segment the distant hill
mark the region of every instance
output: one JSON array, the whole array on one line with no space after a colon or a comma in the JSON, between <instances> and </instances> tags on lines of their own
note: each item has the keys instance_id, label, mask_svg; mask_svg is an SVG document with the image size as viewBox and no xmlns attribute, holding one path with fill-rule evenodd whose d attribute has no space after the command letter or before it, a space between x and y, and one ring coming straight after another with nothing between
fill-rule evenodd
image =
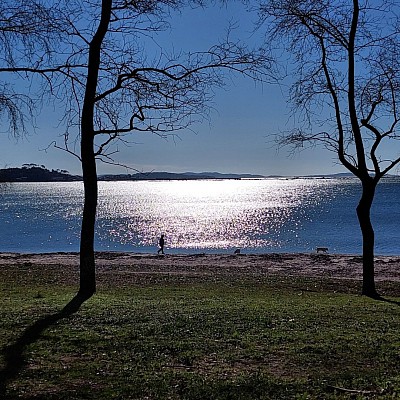
<instances>
[{"instance_id":1,"label":"distant hill","mask_svg":"<svg viewBox=\"0 0 400 400\"><path fill-rule=\"evenodd\" d=\"M0 182L55 182L78 181L83 179L78 176L70 175L68 171L64 170L49 170L44 167L46 166L39 166L35 164L25 164L20 168L12 168L0 169Z\"/></svg>"},{"instance_id":2,"label":"distant hill","mask_svg":"<svg viewBox=\"0 0 400 400\"><path fill-rule=\"evenodd\" d=\"M25 164L19 168L10 168L0 169L0 182L58 182L81 181L83 177L76 175L71 175L67 170L48 170L44 165L29 164ZM155 172L149 172L151 173L118 174L101 175L98 177L99 181L133 181L156 180L187 180L210 179L254 179L265 178L261 175L245 174L223 174L215 172L209 172L195 173L191 172L183 173Z\"/></svg>"},{"instance_id":3,"label":"distant hill","mask_svg":"<svg viewBox=\"0 0 400 400\"><path fill-rule=\"evenodd\" d=\"M351 173L343 173L320 175L296 176L285 176L271 175L267 176L252 174L230 174L214 172L202 172L198 173L192 172L179 173L163 172L151 172L147 173L123 174L111 174L99 175L98 181L137 181L160 180L199 180L210 179L214 180L233 179L295 179L304 178L308 179L335 178L355 178ZM67 170L49 170L43 165L29 164L25 164L21 167L0 169L0 182L59 182L82 181L82 177L78 175L71 175ZM384 179L400 178L397 176L389 175Z\"/></svg>"},{"instance_id":4,"label":"distant hill","mask_svg":"<svg viewBox=\"0 0 400 400\"><path fill-rule=\"evenodd\" d=\"M98 180L105 181L130 180L134 181L155 180L188 180L211 179L260 179L265 177L261 175L245 174L224 174L216 172L207 172L195 173L191 172L181 173L157 172L151 172L149 173L123 174L117 175L100 175Z\"/></svg>"}]
</instances>

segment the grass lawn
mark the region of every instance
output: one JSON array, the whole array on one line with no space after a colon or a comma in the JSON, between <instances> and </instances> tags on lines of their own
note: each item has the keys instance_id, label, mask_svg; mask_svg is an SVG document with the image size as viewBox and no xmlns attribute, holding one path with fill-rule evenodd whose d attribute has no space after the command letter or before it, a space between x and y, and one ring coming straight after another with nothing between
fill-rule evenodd
<instances>
[{"instance_id":1,"label":"grass lawn","mask_svg":"<svg viewBox=\"0 0 400 400\"><path fill-rule=\"evenodd\" d=\"M39 268L0 269L1 319L0 331L2 399L197 399L363 399L367 398L400 399L400 313L399 298L391 297L392 302L376 301L357 295L358 287L354 282L292 278L272 276L267 279L236 278L228 279L167 277L162 282L151 277L135 282L102 278L96 295L81 305L79 311L69 314L58 314L75 295L76 285L62 279L62 273ZM392 284L389 289L398 294L399 285Z\"/></svg>"}]
</instances>

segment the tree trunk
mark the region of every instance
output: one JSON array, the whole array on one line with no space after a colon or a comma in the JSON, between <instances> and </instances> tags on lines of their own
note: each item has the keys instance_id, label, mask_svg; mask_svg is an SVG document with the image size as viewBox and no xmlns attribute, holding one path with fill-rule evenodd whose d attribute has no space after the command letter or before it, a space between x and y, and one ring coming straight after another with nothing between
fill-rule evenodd
<instances>
[{"instance_id":1,"label":"tree trunk","mask_svg":"<svg viewBox=\"0 0 400 400\"><path fill-rule=\"evenodd\" d=\"M374 261L374 232L370 216L370 212L375 192L376 184L369 182L363 182L362 196L357 207L357 214L362 234L363 254L363 281L362 294L374 298L378 297L375 286Z\"/></svg>"},{"instance_id":2,"label":"tree trunk","mask_svg":"<svg viewBox=\"0 0 400 400\"><path fill-rule=\"evenodd\" d=\"M84 184L84 205L82 219L80 246L80 285L79 294L88 298L94 294L96 290L95 261L94 252L94 242L98 192L97 185L97 179L96 164L93 147L94 143L94 136L82 135L81 147L83 180Z\"/></svg>"},{"instance_id":3,"label":"tree trunk","mask_svg":"<svg viewBox=\"0 0 400 400\"><path fill-rule=\"evenodd\" d=\"M105 36L107 32L111 16L111 12L112 0L102 0L101 18L96 32L89 46L89 50L86 86L81 118L81 157L84 188L84 205L82 221L80 244L80 285L79 294L88 298L94 294L96 290L96 282L95 265L94 246L95 226L98 195L98 187L95 155L94 148L95 129L94 128L94 113L96 101L96 96L101 58L101 47Z\"/></svg>"}]
</instances>

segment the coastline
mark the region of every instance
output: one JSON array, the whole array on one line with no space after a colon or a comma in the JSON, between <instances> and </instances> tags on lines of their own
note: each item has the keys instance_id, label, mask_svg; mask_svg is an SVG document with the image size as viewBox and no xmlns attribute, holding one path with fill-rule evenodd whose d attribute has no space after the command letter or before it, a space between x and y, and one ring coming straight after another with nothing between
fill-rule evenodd
<instances>
[{"instance_id":1,"label":"coastline","mask_svg":"<svg viewBox=\"0 0 400 400\"><path fill-rule=\"evenodd\" d=\"M139 275L148 274L194 276L222 276L227 275L258 278L264 278L270 275L275 275L317 278L346 279L360 281L362 278L362 259L360 255L351 255L311 253L280 253L246 254L235 255L231 254L208 254L204 253L160 256L153 254L121 252L96 252L96 268L99 275L109 275L111 271L120 274ZM62 252L52 253L23 253L1 252L0 257L0 269L19 267L28 271L37 268L46 268L59 271L62 266L62 272L74 275L79 272L79 254ZM377 282L400 282L400 255L398 256L375 256L375 274Z\"/></svg>"}]
</instances>

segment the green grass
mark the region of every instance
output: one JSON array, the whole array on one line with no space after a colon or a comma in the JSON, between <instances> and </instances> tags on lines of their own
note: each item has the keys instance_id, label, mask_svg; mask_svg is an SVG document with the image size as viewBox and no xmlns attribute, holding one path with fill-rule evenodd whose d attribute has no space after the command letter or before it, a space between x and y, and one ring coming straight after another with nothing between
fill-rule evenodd
<instances>
[{"instance_id":1,"label":"green grass","mask_svg":"<svg viewBox=\"0 0 400 400\"><path fill-rule=\"evenodd\" d=\"M215 399L362 399L367 398L400 399L400 308L398 304L376 301L357 295L352 285L343 283L343 291L337 293L329 289L338 282L272 278L267 281L225 278L217 283L212 280L171 278L159 285L150 279L139 284L103 285L97 294L82 305L79 311L65 318L51 319L40 325L37 338L30 340L19 349L23 363L12 366L7 351L37 322L60 311L74 295L74 287L35 270L33 274L0 273L1 312L0 346L3 350L0 369L6 370L6 387L2 397L6 399ZM372 393L342 392L333 388L339 387Z\"/></svg>"}]
</instances>

